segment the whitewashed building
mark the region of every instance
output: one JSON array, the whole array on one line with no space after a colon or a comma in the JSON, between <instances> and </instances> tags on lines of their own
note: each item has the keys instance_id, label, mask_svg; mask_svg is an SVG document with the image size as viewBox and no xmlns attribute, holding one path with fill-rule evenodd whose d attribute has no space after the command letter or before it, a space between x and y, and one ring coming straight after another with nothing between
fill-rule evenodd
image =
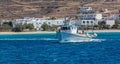
<instances>
[{"instance_id":1,"label":"whitewashed building","mask_svg":"<svg viewBox=\"0 0 120 64\"><path fill-rule=\"evenodd\" d=\"M78 26L81 25L88 25L89 26L94 25L98 25L98 22L96 22L93 20L71 20L71 21L76 23L74 24Z\"/></svg>"},{"instance_id":2,"label":"whitewashed building","mask_svg":"<svg viewBox=\"0 0 120 64\"><path fill-rule=\"evenodd\" d=\"M101 20L102 18L102 14L98 13L93 13L91 14L80 14L77 16L81 19L79 20Z\"/></svg>"},{"instance_id":3,"label":"whitewashed building","mask_svg":"<svg viewBox=\"0 0 120 64\"><path fill-rule=\"evenodd\" d=\"M0 20L0 25L4 24L6 22L11 22L11 20Z\"/></svg>"},{"instance_id":4,"label":"whitewashed building","mask_svg":"<svg viewBox=\"0 0 120 64\"><path fill-rule=\"evenodd\" d=\"M105 24L110 26L111 28L114 24L115 26L115 20L105 20Z\"/></svg>"},{"instance_id":5,"label":"whitewashed building","mask_svg":"<svg viewBox=\"0 0 120 64\"><path fill-rule=\"evenodd\" d=\"M117 14L116 17L117 20L120 20L120 14Z\"/></svg>"},{"instance_id":6,"label":"whitewashed building","mask_svg":"<svg viewBox=\"0 0 120 64\"><path fill-rule=\"evenodd\" d=\"M79 9L79 12L82 13L92 13L93 11L92 7L83 7Z\"/></svg>"},{"instance_id":7,"label":"whitewashed building","mask_svg":"<svg viewBox=\"0 0 120 64\"><path fill-rule=\"evenodd\" d=\"M77 15L77 16L79 19L79 21L76 21L76 24L79 25L98 25L98 22L102 20L102 14L100 13L94 13L94 9L93 11L92 7L83 7L81 8L80 9L80 14Z\"/></svg>"},{"instance_id":8,"label":"whitewashed building","mask_svg":"<svg viewBox=\"0 0 120 64\"><path fill-rule=\"evenodd\" d=\"M5 21L6 20L0 20L0 25L2 25Z\"/></svg>"},{"instance_id":9,"label":"whitewashed building","mask_svg":"<svg viewBox=\"0 0 120 64\"><path fill-rule=\"evenodd\" d=\"M109 19L120 20L120 14L111 14L106 18Z\"/></svg>"},{"instance_id":10,"label":"whitewashed building","mask_svg":"<svg viewBox=\"0 0 120 64\"><path fill-rule=\"evenodd\" d=\"M12 26L15 27L18 25L24 25L27 21L23 19L17 19L12 21Z\"/></svg>"},{"instance_id":11,"label":"whitewashed building","mask_svg":"<svg viewBox=\"0 0 120 64\"><path fill-rule=\"evenodd\" d=\"M41 18L31 18L27 17L23 19L17 19L12 22L13 26L14 27L21 24L21 25L26 24L33 24L35 29L40 30L42 25L46 23L47 24L52 26L53 25L62 25L65 20L64 18L55 19Z\"/></svg>"},{"instance_id":12,"label":"whitewashed building","mask_svg":"<svg viewBox=\"0 0 120 64\"><path fill-rule=\"evenodd\" d=\"M98 25L98 22L102 20L102 14L98 13L100 14L96 13L93 13L89 14L79 14L78 17L80 20L80 25Z\"/></svg>"}]
</instances>

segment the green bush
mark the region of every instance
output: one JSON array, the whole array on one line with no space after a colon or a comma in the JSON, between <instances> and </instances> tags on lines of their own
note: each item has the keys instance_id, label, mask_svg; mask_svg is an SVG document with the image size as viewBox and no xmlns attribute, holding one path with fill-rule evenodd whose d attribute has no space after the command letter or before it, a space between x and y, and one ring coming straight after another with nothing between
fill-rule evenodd
<instances>
[{"instance_id":1,"label":"green bush","mask_svg":"<svg viewBox=\"0 0 120 64\"><path fill-rule=\"evenodd\" d=\"M43 28L43 31L49 31L51 27L51 26L45 23L40 27Z\"/></svg>"},{"instance_id":2,"label":"green bush","mask_svg":"<svg viewBox=\"0 0 120 64\"><path fill-rule=\"evenodd\" d=\"M29 29L30 30L34 29L34 25L32 24L25 24L25 29Z\"/></svg>"},{"instance_id":3,"label":"green bush","mask_svg":"<svg viewBox=\"0 0 120 64\"><path fill-rule=\"evenodd\" d=\"M17 25L13 30L13 31L18 32L22 32L25 27L22 25Z\"/></svg>"},{"instance_id":4,"label":"green bush","mask_svg":"<svg viewBox=\"0 0 120 64\"><path fill-rule=\"evenodd\" d=\"M117 24L116 24L111 27L114 29L118 29L119 25Z\"/></svg>"},{"instance_id":5,"label":"green bush","mask_svg":"<svg viewBox=\"0 0 120 64\"><path fill-rule=\"evenodd\" d=\"M22 25L18 25L12 30L16 32L21 32L25 29L29 29L30 30L34 29L34 28L33 24L26 24Z\"/></svg>"},{"instance_id":6,"label":"green bush","mask_svg":"<svg viewBox=\"0 0 120 64\"><path fill-rule=\"evenodd\" d=\"M51 28L52 31L56 31L59 26L57 25L52 25Z\"/></svg>"},{"instance_id":7,"label":"green bush","mask_svg":"<svg viewBox=\"0 0 120 64\"><path fill-rule=\"evenodd\" d=\"M55 31L57 29L58 25L53 25L51 26L45 23L46 24L44 24L40 27L44 30L42 31Z\"/></svg>"},{"instance_id":8,"label":"green bush","mask_svg":"<svg viewBox=\"0 0 120 64\"><path fill-rule=\"evenodd\" d=\"M0 31L11 31L12 30L12 26L10 24L6 23L2 24L4 25L0 25Z\"/></svg>"}]
</instances>

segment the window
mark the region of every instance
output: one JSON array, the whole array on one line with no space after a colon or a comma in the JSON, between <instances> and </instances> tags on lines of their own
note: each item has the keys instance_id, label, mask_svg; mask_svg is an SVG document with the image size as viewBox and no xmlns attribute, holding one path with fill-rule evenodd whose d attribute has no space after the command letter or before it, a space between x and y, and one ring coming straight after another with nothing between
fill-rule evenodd
<instances>
[{"instance_id":1,"label":"window","mask_svg":"<svg viewBox=\"0 0 120 64\"><path fill-rule=\"evenodd\" d=\"M90 22L93 23L93 21Z\"/></svg>"},{"instance_id":2,"label":"window","mask_svg":"<svg viewBox=\"0 0 120 64\"><path fill-rule=\"evenodd\" d=\"M48 24L51 24L49 21Z\"/></svg>"},{"instance_id":3,"label":"window","mask_svg":"<svg viewBox=\"0 0 120 64\"><path fill-rule=\"evenodd\" d=\"M46 24L46 22L43 22L43 24Z\"/></svg>"},{"instance_id":4,"label":"window","mask_svg":"<svg viewBox=\"0 0 120 64\"><path fill-rule=\"evenodd\" d=\"M86 22L89 23L89 21Z\"/></svg>"},{"instance_id":5,"label":"window","mask_svg":"<svg viewBox=\"0 0 120 64\"><path fill-rule=\"evenodd\" d=\"M82 22L85 23L85 21Z\"/></svg>"},{"instance_id":6,"label":"window","mask_svg":"<svg viewBox=\"0 0 120 64\"><path fill-rule=\"evenodd\" d=\"M36 24L38 24L37 22Z\"/></svg>"}]
</instances>

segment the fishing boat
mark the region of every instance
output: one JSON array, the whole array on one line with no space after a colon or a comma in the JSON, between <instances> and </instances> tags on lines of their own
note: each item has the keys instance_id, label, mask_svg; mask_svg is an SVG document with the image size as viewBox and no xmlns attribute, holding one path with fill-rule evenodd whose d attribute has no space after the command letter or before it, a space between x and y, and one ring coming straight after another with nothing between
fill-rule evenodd
<instances>
[{"instance_id":1,"label":"fishing boat","mask_svg":"<svg viewBox=\"0 0 120 64\"><path fill-rule=\"evenodd\" d=\"M85 41L89 41L93 38L97 36L97 34L95 32L91 33L86 32L83 30L80 32L78 32L77 26L76 26L72 24L66 23L64 24L59 27L58 28L56 32L58 40L60 41L58 42L77 42L81 41L81 42Z\"/></svg>"}]
</instances>

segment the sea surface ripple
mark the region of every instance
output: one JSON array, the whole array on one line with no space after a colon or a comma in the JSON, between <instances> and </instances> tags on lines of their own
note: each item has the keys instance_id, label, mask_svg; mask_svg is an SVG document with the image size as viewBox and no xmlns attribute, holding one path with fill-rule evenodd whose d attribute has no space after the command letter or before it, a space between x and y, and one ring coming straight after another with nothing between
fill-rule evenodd
<instances>
[{"instance_id":1,"label":"sea surface ripple","mask_svg":"<svg viewBox=\"0 0 120 64\"><path fill-rule=\"evenodd\" d=\"M58 42L58 39L56 39L56 35L55 33L51 34L0 34L0 64L120 64L120 34L119 32L115 32L101 33L98 32L98 37L91 40L92 41L86 42L68 42L62 43Z\"/></svg>"}]
</instances>

